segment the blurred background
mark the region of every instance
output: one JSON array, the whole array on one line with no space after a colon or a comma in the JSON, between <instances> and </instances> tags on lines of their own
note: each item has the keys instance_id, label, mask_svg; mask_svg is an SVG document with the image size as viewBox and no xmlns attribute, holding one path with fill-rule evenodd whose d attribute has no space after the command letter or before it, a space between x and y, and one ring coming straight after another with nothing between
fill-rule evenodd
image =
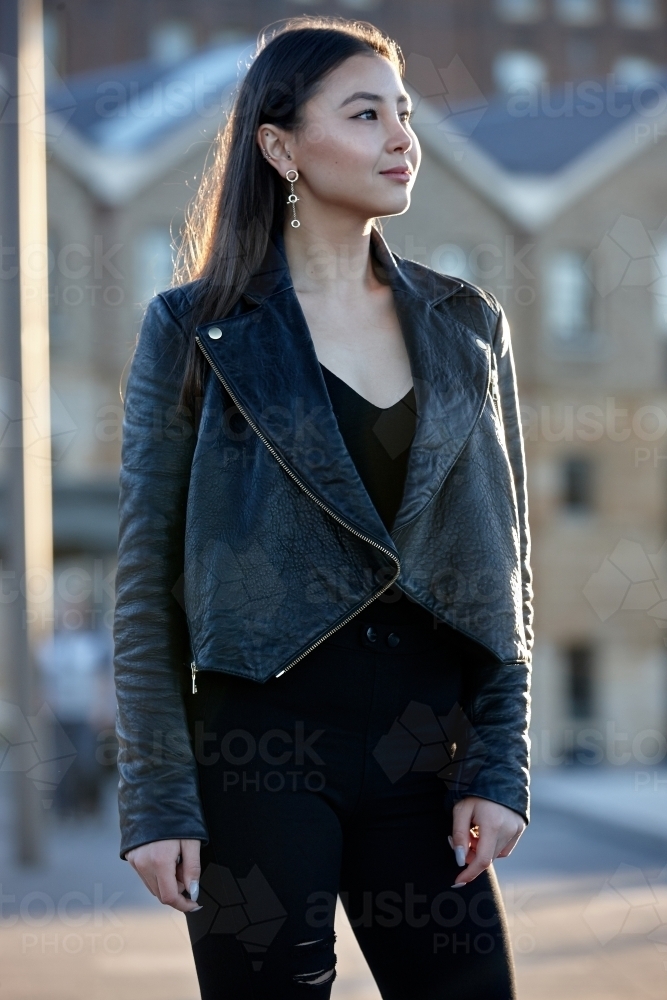
<instances>
[{"instance_id":1,"label":"blurred background","mask_svg":"<svg viewBox=\"0 0 667 1000\"><path fill-rule=\"evenodd\" d=\"M156 904L118 853L111 635L122 414L121 392L143 311L152 294L169 286L180 228L214 136L261 27L304 12L369 20L399 40L424 158L408 214L385 222L384 235L395 252L488 289L501 300L512 329L527 453L536 632L532 715L533 819L514 854L496 864L508 911L521 998L659 998L667 991L667 0L133 0L2 0L0 7L0 557L0 803L0 998L195 998L198 994L183 920ZM339 975L333 994L362 1000L379 997L341 912Z\"/></svg>"}]
</instances>

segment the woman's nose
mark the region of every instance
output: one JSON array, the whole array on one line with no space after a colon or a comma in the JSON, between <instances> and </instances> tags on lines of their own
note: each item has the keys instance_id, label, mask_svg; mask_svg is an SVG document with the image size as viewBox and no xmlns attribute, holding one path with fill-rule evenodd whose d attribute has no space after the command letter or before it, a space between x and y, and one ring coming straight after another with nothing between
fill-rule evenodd
<instances>
[{"instance_id":1,"label":"woman's nose","mask_svg":"<svg viewBox=\"0 0 667 1000\"><path fill-rule=\"evenodd\" d=\"M398 123L397 132L392 136L391 143L391 148L395 151L407 152L412 147L413 139L403 127L400 123Z\"/></svg>"}]
</instances>

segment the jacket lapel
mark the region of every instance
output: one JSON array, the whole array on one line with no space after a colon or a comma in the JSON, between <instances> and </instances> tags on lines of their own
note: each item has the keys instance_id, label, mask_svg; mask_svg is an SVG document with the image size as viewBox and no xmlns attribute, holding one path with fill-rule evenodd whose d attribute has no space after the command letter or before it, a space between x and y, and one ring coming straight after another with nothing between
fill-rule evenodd
<instances>
[{"instance_id":1,"label":"jacket lapel","mask_svg":"<svg viewBox=\"0 0 667 1000\"><path fill-rule=\"evenodd\" d=\"M248 311L196 327L202 346L220 372L240 407L305 487L346 522L395 553L395 546L368 494L346 447L338 426L305 317L293 288L280 235L270 247L261 270L253 276L243 295L255 303ZM221 330L223 335L210 338L210 331Z\"/></svg>"},{"instance_id":2,"label":"jacket lapel","mask_svg":"<svg viewBox=\"0 0 667 1000\"><path fill-rule=\"evenodd\" d=\"M491 346L472 329L457 320L445 301L465 286L455 279L429 271L403 260L396 261L380 236L376 243L376 253L386 269L408 353L413 377L418 416L417 426L410 453L403 498L395 519L393 534L419 514L439 490L468 439L482 411L489 387Z\"/></svg>"},{"instance_id":3,"label":"jacket lapel","mask_svg":"<svg viewBox=\"0 0 667 1000\"><path fill-rule=\"evenodd\" d=\"M199 340L241 408L304 486L353 527L393 551L397 548L370 499L339 430L307 323L292 284L281 235L277 235L260 269L252 277L244 293L250 309L197 327ZM410 454L403 499L395 523L394 532L418 515L439 489L470 434L483 405L489 379L489 352L481 349L474 332L453 319L442 302L464 285L456 280L415 268L405 261L397 263L380 234L373 229L373 250L391 285L410 360L419 416Z\"/></svg>"}]
</instances>

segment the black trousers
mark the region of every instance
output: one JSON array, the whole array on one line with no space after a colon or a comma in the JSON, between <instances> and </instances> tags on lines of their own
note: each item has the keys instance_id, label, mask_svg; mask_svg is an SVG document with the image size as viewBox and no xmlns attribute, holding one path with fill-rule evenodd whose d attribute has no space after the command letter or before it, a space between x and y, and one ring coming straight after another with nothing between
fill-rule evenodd
<instances>
[{"instance_id":1,"label":"black trousers","mask_svg":"<svg viewBox=\"0 0 667 1000\"><path fill-rule=\"evenodd\" d=\"M201 910L187 917L202 1000L284 1000L308 997L329 998L336 971L334 916L338 895L384 1000L508 1000L515 997L514 971L504 910L493 866L463 889L450 888L460 869L447 840L453 826L449 795L451 737L463 697L461 653L450 629L428 630L400 623L394 627L365 613L324 642L285 674L262 684L211 671L198 674L198 693L187 701L210 843L202 849Z\"/></svg>"}]
</instances>

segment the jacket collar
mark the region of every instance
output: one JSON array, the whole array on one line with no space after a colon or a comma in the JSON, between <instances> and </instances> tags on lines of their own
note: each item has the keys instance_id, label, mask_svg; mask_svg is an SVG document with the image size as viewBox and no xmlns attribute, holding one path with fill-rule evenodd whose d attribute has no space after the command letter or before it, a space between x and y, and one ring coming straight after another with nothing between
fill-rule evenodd
<instances>
[{"instance_id":1,"label":"jacket collar","mask_svg":"<svg viewBox=\"0 0 667 1000\"><path fill-rule=\"evenodd\" d=\"M456 317L443 303L465 285L460 281L394 256L379 231L372 230L372 249L391 286L412 369L418 415L417 426L411 449L403 498L391 534L387 531L366 490L341 436L306 320L293 287L281 232L271 242L262 265L252 276L243 294L251 308L196 327L202 347L229 387L242 410L306 488L347 522L394 552L399 531L415 518L435 496L464 446L483 408L490 377L490 345ZM212 339L208 334L216 327L223 332Z\"/></svg>"},{"instance_id":2,"label":"jacket collar","mask_svg":"<svg viewBox=\"0 0 667 1000\"><path fill-rule=\"evenodd\" d=\"M402 260L393 254L379 230L373 227L371 231L371 249L380 265L380 273L391 284L394 291L400 290L407 294L411 294L433 305L464 288L464 283L451 276L441 274L424 267L419 267L411 274L406 266L411 262ZM259 305L269 296L293 286L285 250L283 233L278 229L271 237L262 265L251 276L243 294Z\"/></svg>"}]
</instances>

